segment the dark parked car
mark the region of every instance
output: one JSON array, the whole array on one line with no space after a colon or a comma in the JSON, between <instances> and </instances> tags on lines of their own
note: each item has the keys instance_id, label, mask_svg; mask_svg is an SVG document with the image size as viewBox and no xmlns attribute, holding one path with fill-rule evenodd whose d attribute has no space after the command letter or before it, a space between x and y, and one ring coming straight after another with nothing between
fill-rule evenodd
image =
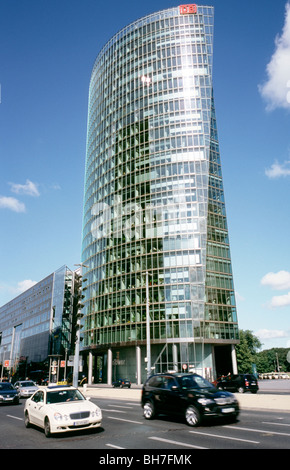
<instances>
[{"instance_id":1,"label":"dark parked car","mask_svg":"<svg viewBox=\"0 0 290 470\"><path fill-rule=\"evenodd\" d=\"M227 390L232 392L236 392L243 393L249 391L256 394L259 389L258 382L256 378L253 374L232 374L234 375L229 375L225 377L219 378L216 383L216 387L220 390Z\"/></svg>"},{"instance_id":2,"label":"dark parked car","mask_svg":"<svg viewBox=\"0 0 290 470\"><path fill-rule=\"evenodd\" d=\"M78 374L78 386L82 386L87 383L87 379L86 375L80 372ZM67 377L66 383L69 385L72 385L73 383L73 373L69 373Z\"/></svg>"},{"instance_id":3,"label":"dark parked car","mask_svg":"<svg viewBox=\"0 0 290 470\"><path fill-rule=\"evenodd\" d=\"M131 388L131 381L128 379L119 379L112 383L113 388L114 387L120 387L122 388L126 387Z\"/></svg>"},{"instance_id":4,"label":"dark parked car","mask_svg":"<svg viewBox=\"0 0 290 470\"><path fill-rule=\"evenodd\" d=\"M0 382L0 404L19 404L19 395L20 397L18 390L16 390L12 384L8 382Z\"/></svg>"},{"instance_id":5,"label":"dark parked car","mask_svg":"<svg viewBox=\"0 0 290 470\"><path fill-rule=\"evenodd\" d=\"M219 391L210 383L198 374L174 373L152 375L143 385L141 402L145 419L152 419L157 413L168 414L177 414L184 417L188 425L197 427L204 418L211 417L229 417L236 419L239 413L239 405L237 400L234 395L229 392L223 391Z\"/></svg>"}]
</instances>

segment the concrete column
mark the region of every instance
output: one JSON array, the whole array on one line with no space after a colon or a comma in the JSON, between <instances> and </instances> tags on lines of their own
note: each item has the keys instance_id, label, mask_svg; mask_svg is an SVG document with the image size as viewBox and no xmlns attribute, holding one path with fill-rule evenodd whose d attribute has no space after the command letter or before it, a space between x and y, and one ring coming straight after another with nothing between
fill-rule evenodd
<instances>
[{"instance_id":1,"label":"concrete column","mask_svg":"<svg viewBox=\"0 0 290 470\"><path fill-rule=\"evenodd\" d=\"M141 385L141 350L140 346L136 346L136 381L137 385Z\"/></svg>"},{"instance_id":2,"label":"concrete column","mask_svg":"<svg viewBox=\"0 0 290 470\"><path fill-rule=\"evenodd\" d=\"M173 367L176 372L178 372L178 353L177 346L178 345L174 344L172 346L173 363Z\"/></svg>"},{"instance_id":3,"label":"concrete column","mask_svg":"<svg viewBox=\"0 0 290 470\"><path fill-rule=\"evenodd\" d=\"M217 378L216 364L215 359L215 350L213 344L211 347L212 366L212 376L214 381L214 378Z\"/></svg>"},{"instance_id":4,"label":"concrete column","mask_svg":"<svg viewBox=\"0 0 290 470\"><path fill-rule=\"evenodd\" d=\"M231 345L231 352L232 364L233 374L237 374L238 372L237 362L236 355L235 345Z\"/></svg>"},{"instance_id":5,"label":"concrete column","mask_svg":"<svg viewBox=\"0 0 290 470\"><path fill-rule=\"evenodd\" d=\"M109 347L107 354L107 381L108 385L112 385L112 351Z\"/></svg>"},{"instance_id":6,"label":"concrete column","mask_svg":"<svg viewBox=\"0 0 290 470\"><path fill-rule=\"evenodd\" d=\"M88 365L88 384L91 385L92 383L92 376L93 360L93 355L91 351L89 353L88 360L89 358Z\"/></svg>"}]
</instances>

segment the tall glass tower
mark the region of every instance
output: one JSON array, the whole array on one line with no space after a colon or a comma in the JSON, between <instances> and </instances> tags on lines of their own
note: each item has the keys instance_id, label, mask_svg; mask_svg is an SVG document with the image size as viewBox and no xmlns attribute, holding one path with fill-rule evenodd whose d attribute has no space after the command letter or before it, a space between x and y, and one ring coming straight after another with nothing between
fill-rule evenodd
<instances>
[{"instance_id":1,"label":"tall glass tower","mask_svg":"<svg viewBox=\"0 0 290 470\"><path fill-rule=\"evenodd\" d=\"M139 384L150 371L193 370L211 378L218 374L236 371L235 346L238 342L238 330L230 252L212 82L213 46L213 6L182 5L148 15L123 28L101 50L94 64L90 82L84 204L82 259L86 282L82 354L87 357L89 380L109 382L125 375Z\"/></svg>"}]
</instances>

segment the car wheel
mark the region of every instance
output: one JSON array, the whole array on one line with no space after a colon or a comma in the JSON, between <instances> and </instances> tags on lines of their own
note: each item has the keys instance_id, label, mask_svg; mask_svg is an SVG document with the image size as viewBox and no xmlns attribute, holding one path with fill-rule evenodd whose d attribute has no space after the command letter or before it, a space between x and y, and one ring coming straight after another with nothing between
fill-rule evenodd
<instances>
[{"instance_id":1,"label":"car wheel","mask_svg":"<svg viewBox=\"0 0 290 470\"><path fill-rule=\"evenodd\" d=\"M154 418L155 414L155 410L154 405L151 401L146 401L148 402L145 402L143 410L144 417L149 420Z\"/></svg>"},{"instance_id":2,"label":"car wheel","mask_svg":"<svg viewBox=\"0 0 290 470\"><path fill-rule=\"evenodd\" d=\"M44 432L46 437L49 438L51 435L50 421L49 421L48 417L45 418L44 427Z\"/></svg>"},{"instance_id":3,"label":"car wheel","mask_svg":"<svg viewBox=\"0 0 290 470\"><path fill-rule=\"evenodd\" d=\"M188 407L185 412L185 418L188 425L193 426L197 426L200 424L201 418L199 411L193 406L192 405Z\"/></svg>"},{"instance_id":4,"label":"car wheel","mask_svg":"<svg viewBox=\"0 0 290 470\"><path fill-rule=\"evenodd\" d=\"M24 423L26 428L29 428L30 426L30 421L28 411L26 411L24 417Z\"/></svg>"},{"instance_id":5,"label":"car wheel","mask_svg":"<svg viewBox=\"0 0 290 470\"><path fill-rule=\"evenodd\" d=\"M239 387L238 390L239 393L244 393L245 391L243 387Z\"/></svg>"}]
</instances>

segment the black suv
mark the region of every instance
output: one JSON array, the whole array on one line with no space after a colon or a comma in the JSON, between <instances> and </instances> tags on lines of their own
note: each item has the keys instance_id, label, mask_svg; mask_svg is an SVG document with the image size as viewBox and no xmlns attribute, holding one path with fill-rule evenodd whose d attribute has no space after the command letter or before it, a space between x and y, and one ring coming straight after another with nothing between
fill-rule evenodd
<instances>
[{"instance_id":1,"label":"black suv","mask_svg":"<svg viewBox=\"0 0 290 470\"><path fill-rule=\"evenodd\" d=\"M249 391L256 394L259 389L258 382L256 378L253 374L234 374L219 378L216 383L216 387L220 390L227 390L232 392L236 392L243 393Z\"/></svg>"},{"instance_id":2,"label":"black suv","mask_svg":"<svg viewBox=\"0 0 290 470\"><path fill-rule=\"evenodd\" d=\"M177 414L184 417L188 425L193 426L199 425L202 419L208 417L230 417L236 419L239 413L239 405L234 395L225 391L218 391L214 386L199 375L186 373L166 373L150 376L143 386L142 393L141 404L143 408L144 417L151 420L157 413L168 414Z\"/></svg>"}]
</instances>

